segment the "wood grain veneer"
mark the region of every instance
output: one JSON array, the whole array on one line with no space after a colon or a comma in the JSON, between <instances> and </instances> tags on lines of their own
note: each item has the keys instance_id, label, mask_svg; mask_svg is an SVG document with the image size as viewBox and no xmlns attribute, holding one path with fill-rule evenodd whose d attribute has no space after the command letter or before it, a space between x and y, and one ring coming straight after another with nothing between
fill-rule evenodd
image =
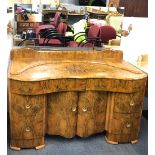
<instances>
[{"instance_id":1,"label":"wood grain veneer","mask_svg":"<svg viewBox=\"0 0 155 155\"><path fill-rule=\"evenodd\" d=\"M11 51L9 67L8 68L8 83L9 105L11 141L11 148L13 149L20 150L20 148L30 148L34 147L37 149L44 147L44 137L46 133L50 135L60 135L67 138L71 138L77 135L81 137L86 137L96 133L106 131L106 139L108 143L116 144L126 142L136 143L138 139L140 128L141 117L147 74L127 62L123 61L123 51L117 51L106 50L98 51L68 51L36 50L28 48L18 48Z\"/></svg>"}]
</instances>

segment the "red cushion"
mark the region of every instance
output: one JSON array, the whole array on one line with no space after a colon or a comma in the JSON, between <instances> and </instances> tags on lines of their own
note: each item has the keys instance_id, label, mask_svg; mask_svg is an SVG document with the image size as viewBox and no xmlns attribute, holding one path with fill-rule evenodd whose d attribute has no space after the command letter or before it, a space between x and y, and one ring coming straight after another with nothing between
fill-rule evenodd
<instances>
[{"instance_id":1,"label":"red cushion","mask_svg":"<svg viewBox=\"0 0 155 155\"><path fill-rule=\"evenodd\" d=\"M61 13L62 12L56 12L54 18L54 26L57 27L60 19Z\"/></svg>"},{"instance_id":2,"label":"red cushion","mask_svg":"<svg viewBox=\"0 0 155 155\"><path fill-rule=\"evenodd\" d=\"M66 24L62 22L60 23L59 24L57 28L57 32L63 34L65 34L67 30L67 24Z\"/></svg>"},{"instance_id":3,"label":"red cushion","mask_svg":"<svg viewBox=\"0 0 155 155\"><path fill-rule=\"evenodd\" d=\"M78 43L74 41L70 41L68 44L69 47L78 47Z\"/></svg>"},{"instance_id":4,"label":"red cushion","mask_svg":"<svg viewBox=\"0 0 155 155\"><path fill-rule=\"evenodd\" d=\"M93 48L94 46L94 44L87 42L88 43L84 43L84 44L80 46L88 48Z\"/></svg>"},{"instance_id":5,"label":"red cushion","mask_svg":"<svg viewBox=\"0 0 155 155\"><path fill-rule=\"evenodd\" d=\"M55 28L55 26L50 24L51 25L41 25L38 27L37 27L35 31L36 31L36 35L38 35L40 31L40 30L45 29L51 28L49 29Z\"/></svg>"},{"instance_id":6,"label":"red cushion","mask_svg":"<svg viewBox=\"0 0 155 155\"><path fill-rule=\"evenodd\" d=\"M62 43L59 39L50 39L48 43L48 45L63 45L63 41Z\"/></svg>"},{"instance_id":7,"label":"red cushion","mask_svg":"<svg viewBox=\"0 0 155 155\"><path fill-rule=\"evenodd\" d=\"M116 30L111 26L104 26L100 27L100 37L103 43L108 43L108 41L112 39L116 39Z\"/></svg>"},{"instance_id":8,"label":"red cushion","mask_svg":"<svg viewBox=\"0 0 155 155\"><path fill-rule=\"evenodd\" d=\"M40 38L39 41L39 45L43 45L44 41L45 38Z\"/></svg>"},{"instance_id":9,"label":"red cushion","mask_svg":"<svg viewBox=\"0 0 155 155\"><path fill-rule=\"evenodd\" d=\"M95 38L99 36L100 28L100 27L96 25L91 25L93 26L90 26L88 33L88 38L91 37L91 38Z\"/></svg>"}]
</instances>

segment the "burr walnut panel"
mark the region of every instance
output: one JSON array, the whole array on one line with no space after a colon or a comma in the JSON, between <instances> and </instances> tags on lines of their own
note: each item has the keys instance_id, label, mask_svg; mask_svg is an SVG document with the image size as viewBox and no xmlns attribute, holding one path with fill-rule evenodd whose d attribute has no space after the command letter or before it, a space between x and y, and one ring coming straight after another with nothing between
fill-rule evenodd
<instances>
[{"instance_id":1,"label":"burr walnut panel","mask_svg":"<svg viewBox=\"0 0 155 155\"><path fill-rule=\"evenodd\" d=\"M59 135L63 136L67 138L71 138L76 135L76 125L78 106L77 104L78 100L78 96L76 92L63 92L59 93L48 94L47 109L47 132L48 134Z\"/></svg>"},{"instance_id":2,"label":"burr walnut panel","mask_svg":"<svg viewBox=\"0 0 155 155\"><path fill-rule=\"evenodd\" d=\"M9 100L10 104L9 103L10 118L11 138L11 145L17 141L26 140L40 139L42 141L38 143L40 143L43 141L42 145L45 142L41 139L44 137L45 133L45 117L46 97L45 95L33 96L22 95L14 94L11 93L9 96ZM26 143L22 146L26 148L27 144L29 148L30 147L35 147L36 141L34 141L29 144Z\"/></svg>"},{"instance_id":3,"label":"burr walnut panel","mask_svg":"<svg viewBox=\"0 0 155 155\"><path fill-rule=\"evenodd\" d=\"M91 135L95 133L98 133L104 131L106 111L107 97L107 93L105 92L89 91L85 91L87 92L80 92L79 95L78 111L77 126L77 135L79 135L81 137L86 137Z\"/></svg>"},{"instance_id":4,"label":"burr walnut panel","mask_svg":"<svg viewBox=\"0 0 155 155\"><path fill-rule=\"evenodd\" d=\"M129 94L125 93L115 93L114 103L115 102L114 108L114 112L127 114L128 113L132 113L141 112L141 111L143 107L143 100L144 96L143 98L144 94L143 93L145 92L141 91L139 92L138 92L130 94L128 93Z\"/></svg>"},{"instance_id":5,"label":"burr walnut panel","mask_svg":"<svg viewBox=\"0 0 155 155\"><path fill-rule=\"evenodd\" d=\"M146 79L128 80L105 79L95 79L97 78L89 79L77 79L71 78L73 79L57 79L38 81L33 81L35 82L29 81L23 81L23 82L16 80L9 80L8 83L9 87L13 93L17 94L30 95L45 94L54 92L69 91L76 91L93 90L102 91L121 92L128 93L140 91L144 89L145 87Z\"/></svg>"},{"instance_id":6,"label":"burr walnut panel","mask_svg":"<svg viewBox=\"0 0 155 155\"><path fill-rule=\"evenodd\" d=\"M147 78L147 74L127 62L123 61L123 55L122 51L113 51L105 49L100 51L72 51L37 50L25 48L20 48L11 50L10 60L8 70L8 83L9 105L11 144L11 149L29 148L36 147L36 149L44 147L44 137L46 133L50 135L60 135L67 138L71 138L77 135L81 137L86 137L96 133L106 131L106 141L113 144L125 142L129 142L133 143L137 142L140 130L141 115L142 111L145 88Z\"/></svg>"},{"instance_id":7,"label":"burr walnut panel","mask_svg":"<svg viewBox=\"0 0 155 155\"><path fill-rule=\"evenodd\" d=\"M139 134L140 130L141 114L142 113L126 114L114 113L112 118L111 123L112 126L109 128L107 134L106 132L107 141L115 142L120 143L127 142L131 142L138 139Z\"/></svg>"},{"instance_id":8,"label":"burr walnut panel","mask_svg":"<svg viewBox=\"0 0 155 155\"><path fill-rule=\"evenodd\" d=\"M10 96L10 100L14 101L13 102L12 101L10 105L12 110L12 115L19 115L25 117L31 116L35 117L36 121L37 120L43 119L42 116L45 115L44 107L45 107L46 100L46 96L42 95L36 96L20 95L15 94L11 94Z\"/></svg>"},{"instance_id":9,"label":"burr walnut panel","mask_svg":"<svg viewBox=\"0 0 155 155\"><path fill-rule=\"evenodd\" d=\"M137 133L139 132L140 118L141 113L127 114L113 113L113 116L111 122L112 126L111 129L107 130L110 131L107 133L120 134L118 135L127 134L131 134L131 132L135 132Z\"/></svg>"}]
</instances>

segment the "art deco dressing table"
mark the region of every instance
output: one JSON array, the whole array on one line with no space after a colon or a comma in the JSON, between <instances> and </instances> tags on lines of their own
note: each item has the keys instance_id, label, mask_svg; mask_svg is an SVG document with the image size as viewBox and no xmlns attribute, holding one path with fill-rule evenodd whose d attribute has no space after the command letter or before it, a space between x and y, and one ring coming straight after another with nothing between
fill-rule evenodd
<instances>
[{"instance_id":1,"label":"art deco dressing table","mask_svg":"<svg viewBox=\"0 0 155 155\"><path fill-rule=\"evenodd\" d=\"M135 143L137 142L140 129L140 125L147 74L127 62L123 61L123 54L121 51L107 50L105 49L100 51L94 50L69 50L58 51L50 50L41 50L26 48L19 48L11 50L10 61L8 71L8 82L9 106L11 141L11 148L18 150L21 148L30 148L34 147L38 149L44 146L44 138L45 134L54 135L60 135L67 138L71 138L77 135L81 137L86 137L96 133L106 131L106 139L108 143L117 144L127 142Z\"/></svg>"}]
</instances>

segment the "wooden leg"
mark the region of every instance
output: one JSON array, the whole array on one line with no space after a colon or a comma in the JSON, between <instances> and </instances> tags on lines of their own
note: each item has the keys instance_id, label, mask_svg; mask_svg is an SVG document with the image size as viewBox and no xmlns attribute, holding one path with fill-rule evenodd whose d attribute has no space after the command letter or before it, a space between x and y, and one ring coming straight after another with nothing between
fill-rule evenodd
<instances>
[{"instance_id":1,"label":"wooden leg","mask_svg":"<svg viewBox=\"0 0 155 155\"><path fill-rule=\"evenodd\" d=\"M116 142L108 140L108 139L105 135L106 142L112 144L116 145L117 144L119 143L117 142Z\"/></svg>"},{"instance_id":2,"label":"wooden leg","mask_svg":"<svg viewBox=\"0 0 155 155\"><path fill-rule=\"evenodd\" d=\"M21 149L22 148L11 146L10 144L10 148L13 150L20 151Z\"/></svg>"},{"instance_id":3,"label":"wooden leg","mask_svg":"<svg viewBox=\"0 0 155 155\"><path fill-rule=\"evenodd\" d=\"M45 147L45 145L41 145L34 148L38 149L36 150L41 149Z\"/></svg>"},{"instance_id":4,"label":"wooden leg","mask_svg":"<svg viewBox=\"0 0 155 155\"><path fill-rule=\"evenodd\" d=\"M135 140L131 141L132 144L136 144L138 141L139 140Z\"/></svg>"}]
</instances>

